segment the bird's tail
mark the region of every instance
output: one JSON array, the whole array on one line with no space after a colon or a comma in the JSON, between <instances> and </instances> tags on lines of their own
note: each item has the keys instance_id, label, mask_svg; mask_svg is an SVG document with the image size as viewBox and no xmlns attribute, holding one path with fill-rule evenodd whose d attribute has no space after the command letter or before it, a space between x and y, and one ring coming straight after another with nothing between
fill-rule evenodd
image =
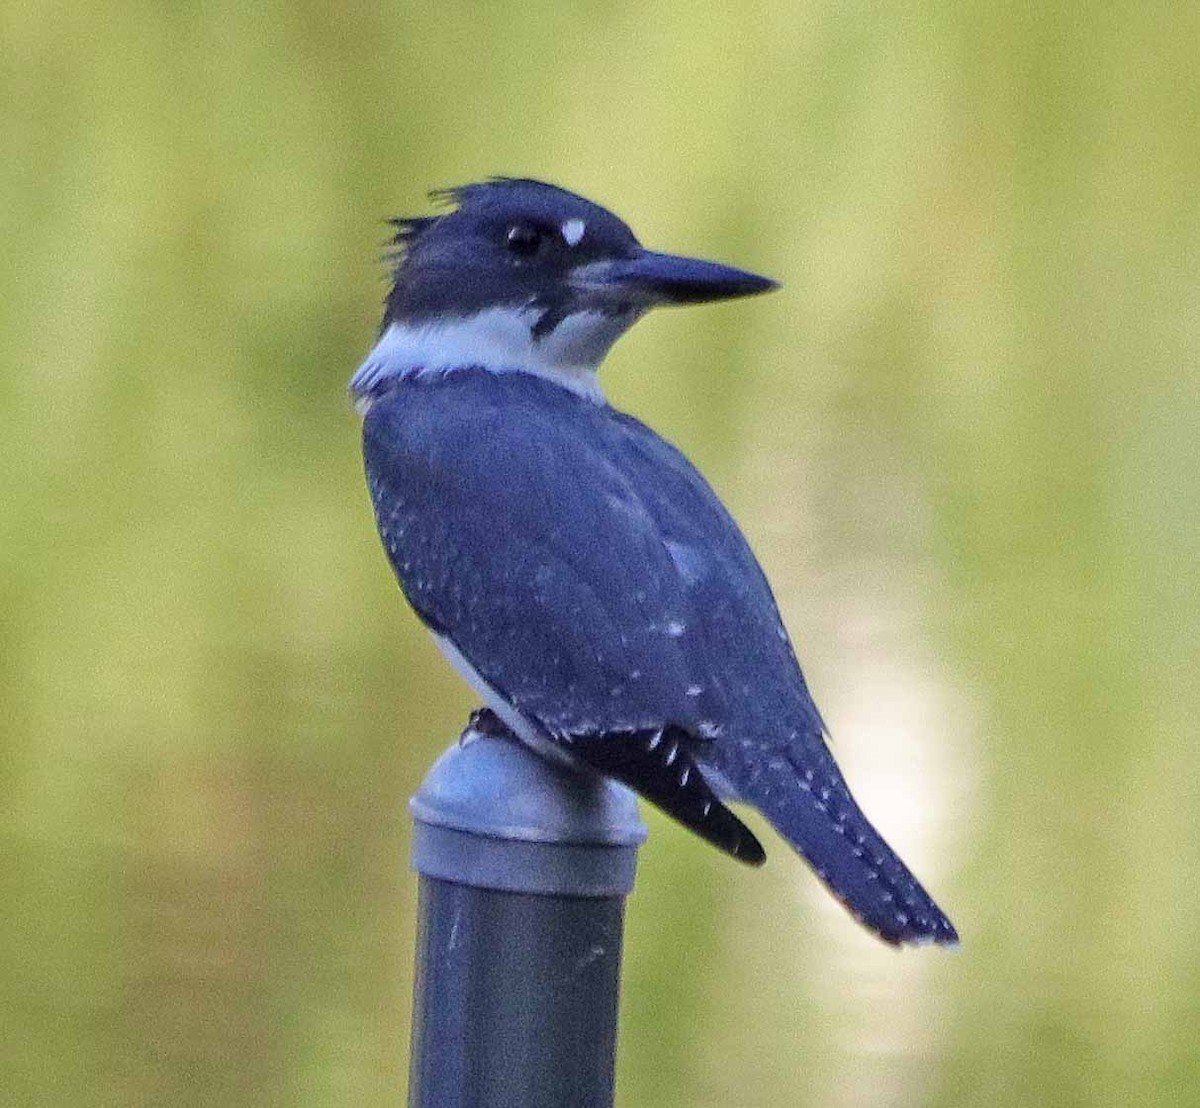
<instances>
[{"instance_id":1,"label":"bird's tail","mask_svg":"<svg viewBox=\"0 0 1200 1108\"><path fill-rule=\"evenodd\" d=\"M760 763L761 753L748 766L730 749L719 768L743 798L758 808L782 836L796 848L832 892L858 920L889 944L957 944L959 938L953 925L907 867L874 828L853 799L821 736L813 735L806 740L793 740L791 747Z\"/></svg>"}]
</instances>

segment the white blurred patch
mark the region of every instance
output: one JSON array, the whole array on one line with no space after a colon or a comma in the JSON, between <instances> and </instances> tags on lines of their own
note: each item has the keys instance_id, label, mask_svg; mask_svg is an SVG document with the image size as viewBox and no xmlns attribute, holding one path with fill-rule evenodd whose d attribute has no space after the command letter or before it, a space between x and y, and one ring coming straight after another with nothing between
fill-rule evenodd
<instances>
[{"instance_id":1,"label":"white blurred patch","mask_svg":"<svg viewBox=\"0 0 1200 1108\"><path fill-rule=\"evenodd\" d=\"M939 948L893 950L860 927L803 867L784 866L779 889L765 889L746 910L752 919L768 916L805 937L789 970L819 1012L812 1021L824 1029L820 1049L841 1061L811 1092L811 1101L835 1108L864 1104L914 1105L924 1102L930 1055L938 1050L946 1023L946 996L941 984L978 940L965 896L949 881L977 823L976 706L941 656L944 647L929 631L949 601L926 555L930 514L915 476L902 470L885 486L879 475L897 467L894 456L860 462L865 472L848 505L840 469L821 469L821 443L830 426L783 411L779 391L764 391L747 419L758 435L744 460L744 521L774 585L783 616L832 736L830 747L864 812L957 926L962 936L962 954ZM796 444L808 438L816 443L807 451ZM840 431L835 452L845 452Z\"/></svg>"},{"instance_id":2,"label":"white blurred patch","mask_svg":"<svg viewBox=\"0 0 1200 1108\"><path fill-rule=\"evenodd\" d=\"M964 925L962 899L956 899L945 878L969 834L972 783L959 775L971 709L933 660L922 638L920 610L880 586L883 573L858 578L877 582L874 590L835 600L830 622L842 632L832 644L836 653L822 684L822 705L833 729L832 749L865 813L971 943L973 937ZM829 1089L825 1103L849 1106L875 1097L885 1088L888 1103L919 1102L919 1060L935 1047L941 1001L932 984L951 954L937 948L896 953L865 932L848 927L844 911L819 889L809 888L805 897L822 921L822 965L836 964L837 971L818 979L818 1000L844 1028L843 1049L856 1060L855 1071Z\"/></svg>"}]
</instances>

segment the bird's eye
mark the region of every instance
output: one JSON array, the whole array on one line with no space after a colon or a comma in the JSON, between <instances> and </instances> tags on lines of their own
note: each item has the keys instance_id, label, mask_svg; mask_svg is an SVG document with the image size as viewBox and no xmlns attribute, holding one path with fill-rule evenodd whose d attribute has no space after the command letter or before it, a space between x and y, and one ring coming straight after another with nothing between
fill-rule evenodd
<instances>
[{"instance_id":1,"label":"bird's eye","mask_svg":"<svg viewBox=\"0 0 1200 1108\"><path fill-rule=\"evenodd\" d=\"M529 257L537 253L543 241L543 234L538 228L525 224L515 224L508 229L506 242L508 249L512 254L522 257Z\"/></svg>"}]
</instances>

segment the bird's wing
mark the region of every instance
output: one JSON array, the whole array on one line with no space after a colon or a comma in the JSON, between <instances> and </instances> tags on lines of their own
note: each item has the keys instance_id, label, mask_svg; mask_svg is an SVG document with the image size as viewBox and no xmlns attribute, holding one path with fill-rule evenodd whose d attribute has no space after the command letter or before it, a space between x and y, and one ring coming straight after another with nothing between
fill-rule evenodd
<instances>
[{"instance_id":1,"label":"bird's wing","mask_svg":"<svg viewBox=\"0 0 1200 1108\"><path fill-rule=\"evenodd\" d=\"M607 411L560 388L522 375L458 371L437 378L409 381L374 401L364 421L364 456L381 535L406 597L427 625L450 641L481 678L522 715L596 768L625 782L725 850L753 863L765 857L753 835L723 806L696 766L696 757L719 736L729 715L728 693L698 628L686 557L673 549L627 471L621 431Z\"/></svg>"},{"instance_id":2,"label":"bird's wing","mask_svg":"<svg viewBox=\"0 0 1200 1108\"><path fill-rule=\"evenodd\" d=\"M524 376L459 371L430 381L414 381L376 401L364 422L364 455L381 535L406 596L427 624L452 641L486 680L552 734L651 729L673 723L701 736L728 714L722 689L687 636L690 606L686 583L637 491L588 426L596 407L558 388Z\"/></svg>"}]
</instances>

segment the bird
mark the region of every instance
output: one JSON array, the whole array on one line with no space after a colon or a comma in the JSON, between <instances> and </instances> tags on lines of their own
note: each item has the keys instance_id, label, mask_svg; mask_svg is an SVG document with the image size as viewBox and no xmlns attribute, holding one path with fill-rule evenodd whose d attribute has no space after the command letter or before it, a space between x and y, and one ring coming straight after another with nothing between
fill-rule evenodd
<instances>
[{"instance_id":1,"label":"bird","mask_svg":"<svg viewBox=\"0 0 1200 1108\"><path fill-rule=\"evenodd\" d=\"M507 728L544 755L618 780L725 853L754 866L765 861L765 849L729 804L742 802L758 810L859 922L888 944L958 944L956 928L861 811L838 766L767 579L741 530L709 484L682 452L642 422L608 404L597 369L614 342L653 307L700 304L765 293L778 282L729 265L648 250L613 211L554 184L526 178L495 177L430 194L434 213L391 220L390 279L378 339L349 381L362 420L363 460L378 531L402 592L445 656Z\"/></svg>"}]
</instances>

